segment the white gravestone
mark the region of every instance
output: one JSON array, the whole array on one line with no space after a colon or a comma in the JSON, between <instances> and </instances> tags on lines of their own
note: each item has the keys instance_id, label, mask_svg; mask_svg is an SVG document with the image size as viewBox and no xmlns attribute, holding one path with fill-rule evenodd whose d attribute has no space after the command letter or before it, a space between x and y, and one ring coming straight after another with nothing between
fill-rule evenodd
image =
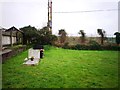
<instances>
[{"instance_id":1,"label":"white gravestone","mask_svg":"<svg viewBox=\"0 0 120 90\"><path fill-rule=\"evenodd\" d=\"M28 58L25 58L25 62L22 64L29 65L38 65L40 58L40 50L39 49L35 49L35 50L31 48L30 50L29 48L28 54ZM33 61L30 60L31 57L34 57Z\"/></svg>"},{"instance_id":2,"label":"white gravestone","mask_svg":"<svg viewBox=\"0 0 120 90\"><path fill-rule=\"evenodd\" d=\"M31 48L32 49L29 49L28 53L28 57L33 57L39 59L40 59L40 50L35 49L35 50Z\"/></svg>"}]
</instances>

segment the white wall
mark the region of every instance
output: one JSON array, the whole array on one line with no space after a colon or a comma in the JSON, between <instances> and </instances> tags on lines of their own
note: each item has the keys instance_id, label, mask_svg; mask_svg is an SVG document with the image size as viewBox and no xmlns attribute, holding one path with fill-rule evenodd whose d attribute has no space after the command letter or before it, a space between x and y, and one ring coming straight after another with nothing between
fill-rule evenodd
<instances>
[{"instance_id":1,"label":"white wall","mask_svg":"<svg viewBox=\"0 0 120 90\"><path fill-rule=\"evenodd\" d=\"M2 36L2 45L6 45L10 44L10 36ZM16 43L16 37L12 37L12 42L13 44Z\"/></svg>"},{"instance_id":2,"label":"white wall","mask_svg":"<svg viewBox=\"0 0 120 90\"><path fill-rule=\"evenodd\" d=\"M16 43L16 37L12 37L12 44Z\"/></svg>"},{"instance_id":3,"label":"white wall","mask_svg":"<svg viewBox=\"0 0 120 90\"><path fill-rule=\"evenodd\" d=\"M2 45L10 44L10 37L8 36L2 36Z\"/></svg>"}]
</instances>

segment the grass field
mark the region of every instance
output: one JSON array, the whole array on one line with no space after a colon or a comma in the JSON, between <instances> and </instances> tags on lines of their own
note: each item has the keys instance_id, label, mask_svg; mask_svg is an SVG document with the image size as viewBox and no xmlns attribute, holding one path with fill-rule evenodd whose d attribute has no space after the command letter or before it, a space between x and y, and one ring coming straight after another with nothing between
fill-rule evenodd
<instances>
[{"instance_id":1,"label":"grass field","mask_svg":"<svg viewBox=\"0 0 120 90\"><path fill-rule=\"evenodd\" d=\"M14 57L13 57L5 62L2 67L3 69L3 82L2 84L3 88L113 88L118 87L118 52L116 51L86 51L70 50L64 49L48 46L46 46L45 53L45 57L42 59L41 60L38 66L26 66L22 64L24 60L27 56L28 51L25 51Z\"/></svg>"}]
</instances>

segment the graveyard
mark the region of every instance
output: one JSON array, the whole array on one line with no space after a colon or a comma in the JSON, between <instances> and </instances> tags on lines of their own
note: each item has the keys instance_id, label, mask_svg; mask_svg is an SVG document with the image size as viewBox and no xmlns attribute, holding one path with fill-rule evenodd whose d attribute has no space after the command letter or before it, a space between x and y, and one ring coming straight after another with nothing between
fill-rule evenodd
<instances>
[{"instance_id":1,"label":"graveyard","mask_svg":"<svg viewBox=\"0 0 120 90\"><path fill-rule=\"evenodd\" d=\"M47 45L43 48L45 49L44 53L44 57L39 61L38 65L31 66L25 65L23 64L26 57L28 57L29 51L29 49L24 51L13 57L9 58L6 62L2 64L2 76L3 74L2 84L3 88L114 88L118 87L118 51L109 51L103 50L105 51L101 51L93 50L95 51L89 50L74 50L64 49L52 46Z\"/></svg>"},{"instance_id":2,"label":"graveyard","mask_svg":"<svg viewBox=\"0 0 120 90\"><path fill-rule=\"evenodd\" d=\"M0 27L0 64L1 68L0 81L1 79L0 86L1 89L6 89L10 88L13 89L19 88L23 89L57 88L89 88L93 89L102 88L108 88L118 89L119 85L119 71L120 37L119 26L118 28L119 18L118 20L120 10L118 1L115 0L111 2L100 2L100 0L94 2L88 2L85 0L75 0L77 1L72 0L68 2L68 0L54 0L54 2L51 0L31 0L16 0L6 1L2 0L0 4L2 8L2 21Z\"/></svg>"}]
</instances>

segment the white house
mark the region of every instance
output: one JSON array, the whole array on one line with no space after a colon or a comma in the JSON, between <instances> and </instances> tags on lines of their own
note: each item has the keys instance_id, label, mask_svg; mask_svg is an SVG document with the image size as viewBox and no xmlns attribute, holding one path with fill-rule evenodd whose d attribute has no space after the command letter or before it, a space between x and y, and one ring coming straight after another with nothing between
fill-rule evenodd
<instances>
[{"instance_id":1,"label":"white house","mask_svg":"<svg viewBox=\"0 0 120 90\"><path fill-rule=\"evenodd\" d=\"M17 36L21 34L19 33L21 33L23 32L19 30L13 26L14 27L12 27L8 29L7 29L0 27L0 45L3 46L7 45L11 45L19 43L22 43L22 37Z\"/></svg>"}]
</instances>

